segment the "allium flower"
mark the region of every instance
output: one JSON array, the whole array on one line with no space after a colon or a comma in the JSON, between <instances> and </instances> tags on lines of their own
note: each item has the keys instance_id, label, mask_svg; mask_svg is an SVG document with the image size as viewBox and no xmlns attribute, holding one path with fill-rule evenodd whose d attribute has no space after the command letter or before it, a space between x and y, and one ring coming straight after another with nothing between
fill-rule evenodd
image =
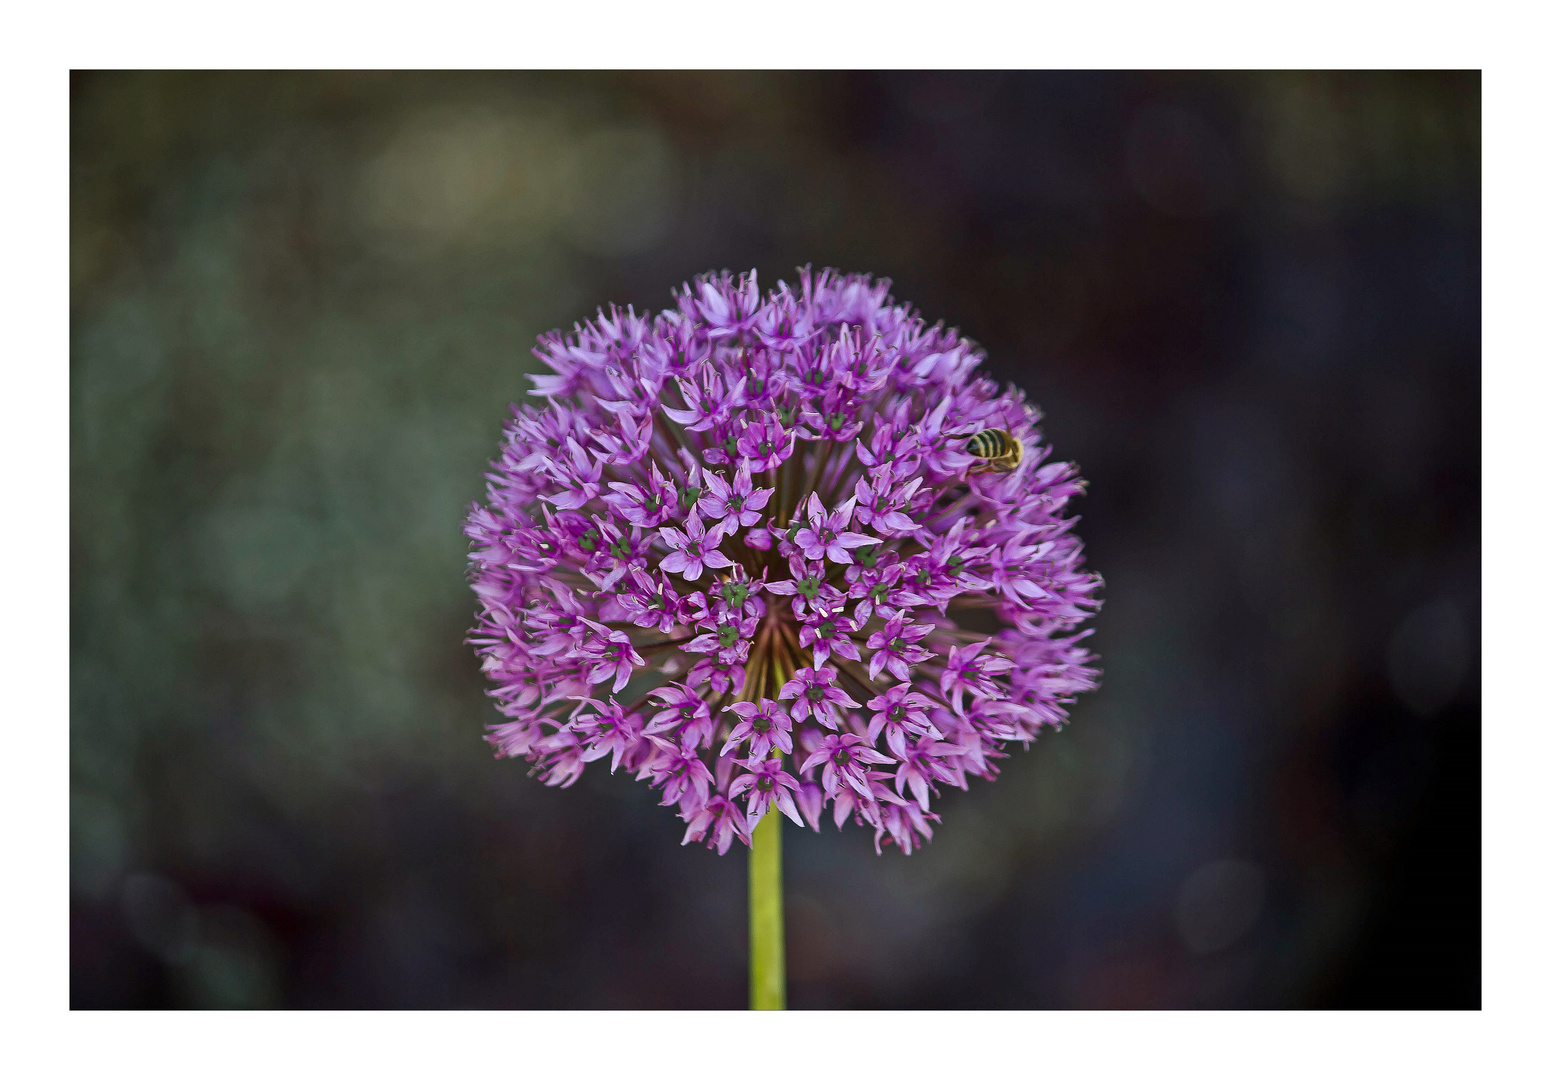
<instances>
[{"instance_id":1,"label":"allium flower","mask_svg":"<svg viewBox=\"0 0 1551 1080\"><path fill-rule=\"evenodd\" d=\"M868 670L870 678L877 679L880 671L886 667L891 675L905 683L909 681L912 667L936 655L915 644L931 633L933 628L930 624L905 625L906 620L902 613L897 613L877 632L867 639L867 647L875 650L869 662Z\"/></svg>"},{"instance_id":2,"label":"allium flower","mask_svg":"<svg viewBox=\"0 0 1551 1080\"><path fill-rule=\"evenodd\" d=\"M704 839L708 846L714 846L719 854L724 854L729 850L734 839L743 837L751 828L744 814L729 797L719 794L713 797L688 818L689 823L682 844Z\"/></svg>"},{"instance_id":3,"label":"allium flower","mask_svg":"<svg viewBox=\"0 0 1551 1080\"><path fill-rule=\"evenodd\" d=\"M718 474L712 472L706 476L707 489L699 505L708 517L725 519L725 528L728 535L736 533L740 525L749 526L757 524L763 517L762 512L774 493L772 488L753 489L748 462L744 462L738 469L731 484Z\"/></svg>"},{"instance_id":4,"label":"allium flower","mask_svg":"<svg viewBox=\"0 0 1551 1080\"><path fill-rule=\"evenodd\" d=\"M683 288L673 309L651 316L611 308L570 334L545 334L536 352L551 373L532 377L539 404L516 407L490 471L486 499L469 510L470 578L481 609L471 636L503 720L486 736L498 756L525 757L547 785L570 786L589 763L604 760L649 782L688 825L685 837L725 852L772 809L815 827L831 805L837 825L855 816L874 830L874 842L910 852L932 836L931 797L972 777L993 778L1006 747L1064 723L1073 698L1097 683L1081 627L1097 608L1098 576L1086 570L1067 504L1084 489L1073 465L1049 462L1032 405L977 373L984 356L975 344L891 300L886 281L805 271L762 297L753 274L706 276ZM971 435L991 428L1022 444L1021 462L1005 472L969 452Z\"/></svg>"},{"instance_id":5,"label":"allium flower","mask_svg":"<svg viewBox=\"0 0 1551 1080\"><path fill-rule=\"evenodd\" d=\"M837 684L838 671L835 667L802 668L781 690L779 695L782 700L791 700L790 712L795 721L802 722L810 719L832 729L838 728L843 718L840 709L858 709L860 705L848 696Z\"/></svg>"},{"instance_id":6,"label":"allium flower","mask_svg":"<svg viewBox=\"0 0 1551 1080\"><path fill-rule=\"evenodd\" d=\"M752 759L741 763L749 769L732 781L729 790L733 798L748 792L747 818L751 829L772 805L802 828L803 822L793 796L799 789L799 781L785 770L779 757L762 759Z\"/></svg>"},{"instance_id":7,"label":"allium flower","mask_svg":"<svg viewBox=\"0 0 1551 1080\"><path fill-rule=\"evenodd\" d=\"M848 549L870 546L876 543L878 538L850 531L848 527L855 505L854 497L830 514L826 514L819 496L815 493L809 496L804 526L795 533L794 541L807 559L816 561L825 559L834 564L851 564L853 560Z\"/></svg>"},{"instance_id":8,"label":"allium flower","mask_svg":"<svg viewBox=\"0 0 1551 1080\"><path fill-rule=\"evenodd\" d=\"M747 756L755 761L765 759L773 746L790 755L793 748L791 733L792 719L781 706L765 697L757 704L745 701L732 704L729 709L739 720L727 736L721 755L729 754L747 740Z\"/></svg>"},{"instance_id":9,"label":"allium flower","mask_svg":"<svg viewBox=\"0 0 1551 1080\"><path fill-rule=\"evenodd\" d=\"M719 524L707 532L697 508L691 508L685 523L685 531L664 525L658 532L662 542L673 551L661 560L662 570L681 575L686 582L697 581L706 567L723 568L733 566L732 561L716 549L721 542L723 525Z\"/></svg>"}]
</instances>

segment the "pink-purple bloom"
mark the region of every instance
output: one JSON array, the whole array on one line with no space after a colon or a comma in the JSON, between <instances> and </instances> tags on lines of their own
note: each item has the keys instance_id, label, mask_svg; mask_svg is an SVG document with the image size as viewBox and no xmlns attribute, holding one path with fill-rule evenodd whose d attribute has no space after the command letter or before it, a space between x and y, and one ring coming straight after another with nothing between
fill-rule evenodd
<instances>
[{"instance_id":1,"label":"pink-purple bloom","mask_svg":"<svg viewBox=\"0 0 1551 1080\"><path fill-rule=\"evenodd\" d=\"M706 567L723 568L733 566L732 560L717 550L723 535L721 523L707 532L697 506L689 510L683 531L664 525L659 531L660 540L672 551L661 560L661 569L682 576L687 583L698 580Z\"/></svg>"},{"instance_id":2,"label":"pink-purple bloom","mask_svg":"<svg viewBox=\"0 0 1551 1080\"><path fill-rule=\"evenodd\" d=\"M773 487L754 489L747 461L739 466L730 483L717 472L706 475L706 491L698 505L707 517L724 520L724 528L728 535L735 534L740 526L753 526L763 518L762 512L774 493Z\"/></svg>"},{"instance_id":3,"label":"pink-purple bloom","mask_svg":"<svg viewBox=\"0 0 1551 1080\"><path fill-rule=\"evenodd\" d=\"M754 760L763 760L773 747L789 755L793 748L791 733L792 719L781 705L767 698L762 698L757 704L749 701L735 702L728 709L739 719L726 738L721 754L727 755L747 741L746 756Z\"/></svg>"},{"instance_id":4,"label":"pink-purple bloom","mask_svg":"<svg viewBox=\"0 0 1551 1080\"><path fill-rule=\"evenodd\" d=\"M800 723L810 720L836 730L845 718L846 711L861 707L837 684L838 672L835 667L801 668L780 691L779 696L782 700L790 700L789 710L794 720Z\"/></svg>"},{"instance_id":5,"label":"pink-purple bloom","mask_svg":"<svg viewBox=\"0 0 1551 1080\"><path fill-rule=\"evenodd\" d=\"M747 817L751 828L773 805L800 827L804 825L794 797L800 788L798 780L786 770L780 757L755 758L739 762L749 770L737 776L729 785L729 793L733 798L748 792Z\"/></svg>"},{"instance_id":6,"label":"pink-purple bloom","mask_svg":"<svg viewBox=\"0 0 1551 1080\"><path fill-rule=\"evenodd\" d=\"M470 579L481 610L471 636L502 718L486 736L498 756L527 758L547 785L570 786L590 762L606 761L649 782L688 825L684 838L726 851L772 809L816 828L829 807L838 826L854 817L872 827L875 845L910 852L933 836L930 799L975 777L993 779L1006 747L1063 724L1074 697L1098 683L1082 626L1098 608L1099 577L1085 569L1068 504L1084 487L1073 465L1051 462L1032 405L980 375L978 346L891 299L885 280L807 271L761 296L754 276L708 275L683 288L675 307L654 316L611 308L571 334L545 334L536 352L550 373L533 377L538 404L517 407L490 471L486 499L469 510ZM974 433L993 428L1023 443L1021 464L995 473L965 449Z\"/></svg>"},{"instance_id":7,"label":"pink-purple bloom","mask_svg":"<svg viewBox=\"0 0 1551 1080\"><path fill-rule=\"evenodd\" d=\"M868 638L866 647L875 650L869 662L868 671L870 678L877 679L880 671L886 668L890 674L903 683L909 683L911 668L935 655L917 644L935 629L931 624L915 623L907 625L904 613L896 613L882 628Z\"/></svg>"}]
</instances>

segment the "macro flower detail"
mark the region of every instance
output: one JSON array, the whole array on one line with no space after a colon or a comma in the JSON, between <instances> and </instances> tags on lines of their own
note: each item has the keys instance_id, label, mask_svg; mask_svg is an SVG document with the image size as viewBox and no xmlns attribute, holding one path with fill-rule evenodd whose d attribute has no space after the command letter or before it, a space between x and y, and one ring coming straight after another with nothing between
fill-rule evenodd
<instances>
[{"instance_id":1,"label":"macro flower detail","mask_svg":"<svg viewBox=\"0 0 1551 1080\"><path fill-rule=\"evenodd\" d=\"M791 719L777 703L767 698L756 704L752 702L736 702L728 708L738 718L738 722L728 734L721 753L725 756L747 741L747 754L750 759L759 760L766 758L773 747L787 754L792 753Z\"/></svg>"},{"instance_id":2,"label":"macro flower detail","mask_svg":"<svg viewBox=\"0 0 1551 1080\"><path fill-rule=\"evenodd\" d=\"M683 531L665 525L660 531L660 539L671 551L661 562L662 569L680 575L688 582L696 581L707 567L716 568L730 567L734 564L726 555L717 550L723 535L721 523L707 532L698 509L691 507Z\"/></svg>"},{"instance_id":3,"label":"macro flower detail","mask_svg":"<svg viewBox=\"0 0 1551 1080\"><path fill-rule=\"evenodd\" d=\"M804 824L795 801L795 795L800 789L799 781L788 772L778 757L742 762L749 769L731 782L728 793L735 798L747 792L748 804L746 815L751 828L773 806L800 827Z\"/></svg>"},{"instance_id":4,"label":"macro flower detail","mask_svg":"<svg viewBox=\"0 0 1551 1080\"><path fill-rule=\"evenodd\" d=\"M468 511L469 577L480 610L470 635L501 718L485 736L498 757L526 758L544 784L569 787L592 762L627 771L651 785L687 825L684 839L727 852L772 811L815 828L828 809L838 826L855 818L873 830L874 844L910 852L932 838L940 789L994 778L1006 748L1064 724L1074 697L1097 686L1098 673L1084 641L1102 580L1086 568L1068 508L1084 486L1074 465L1051 461L1034 406L979 374L985 357L976 344L890 298L886 280L806 270L762 295L754 275L708 275L682 287L672 308L654 315L610 308L568 334L544 334L535 352L547 369L505 427L485 496ZM968 452L974 435L991 430L1023 451L1006 470Z\"/></svg>"},{"instance_id":5,"label":"macro flower detail","mask_svg":"<svg viewBox=\"0 0 1551 1080\"><path fill-rule=\"evenodd\" d=\"M782 700L792 700L789 708L791 716L799 723L810 719L831 729L838 729L849 711L859 708L858 703L850 698L837 683L838 671L832 667L809 668L800 669L778 694Z\"/></svg>"},{"instance_id":6,"label":"macro flower detail","mask_svg":"<svg viewBox=\"0 0 1551 1080\"><path fill-rule=\"evenodd\" d=\"M880 671L886 668L891 675L905 684L909 682L911 668L935 655L916 644L930 634L933 628L930 624L907 624L903 613L895 613L882 628L867 639L867 647L874 650L867 670L871 679L877 679Z\"/></svg>"},{"instance_id":7,"label":"macro flower detail","mask_svg":"<svg viewBox=\"0 0 1551 1080\"><path fill-rule=\"evenodd\" d=\"M761 519L763 510L775 492L770 488L754 489L748 465L745 463L738 468L731 483L723 479L720 474L712 473L706 477L707 489L700 505L707 516L724 520L724 527L729 535L735 533L739 526L753 526Z\"/></svg>"}]
</instances>

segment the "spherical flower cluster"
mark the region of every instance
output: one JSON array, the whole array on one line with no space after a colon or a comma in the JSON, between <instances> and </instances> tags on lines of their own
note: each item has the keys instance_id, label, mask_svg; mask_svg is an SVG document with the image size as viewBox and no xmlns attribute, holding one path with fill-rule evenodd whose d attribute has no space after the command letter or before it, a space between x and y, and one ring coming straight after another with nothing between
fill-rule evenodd
<instances>
[{"instance_id":1,"label":"spherical flower cluster","mask_svg":"<svg viewBox=\"0 0 1551 1080\"><path fill-rule=\"evenodd\" d=\"M482 609L471 635L504 721L486 736L499 756L525 757L548 785L570 786L589 763L606 758L650 783L689 826L684 841L700 840L724 853L772 809L817 829L828 806L838 828L853 815L873 828L877 850L892 842L907 854L932 836L931 798L973 776L993 779L1006 745L1063 722L1073 697L1097 684L1078 626L1097 609L1098 576L1085 570L1066 504L1084 488L1072 464L1047 462L1033 406L976 373L984 354L971 342L892 301L886 280L801 271L796 289L782 283L762 297L754 274L706 276L683 288L676 307L652 317L612 308L570 335L546 334L535 352L554 374L531 376L542 405L516 407L490 472L487 501L470 508L471 582ZM1023 449L1014 468L971 452L974 434L1002 430Z\"/></svg>"}]
</instances>

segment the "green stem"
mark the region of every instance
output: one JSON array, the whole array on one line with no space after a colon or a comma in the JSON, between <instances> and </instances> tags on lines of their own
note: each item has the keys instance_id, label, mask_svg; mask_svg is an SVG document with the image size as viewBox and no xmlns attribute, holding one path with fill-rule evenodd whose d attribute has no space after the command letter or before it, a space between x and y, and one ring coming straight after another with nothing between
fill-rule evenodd
<instances>
[{"instance_id":1,"label":"green stem","mask_svg":"<svg viewBox=\"0 0 1551 1080\"><path fill-rule=\"evenodd\" d=\"M781 857L781 813L772 805L754 829L749 860L750 1008L756 1010L785 1010L785 968Z\"/></svg>"}]
</instances>

